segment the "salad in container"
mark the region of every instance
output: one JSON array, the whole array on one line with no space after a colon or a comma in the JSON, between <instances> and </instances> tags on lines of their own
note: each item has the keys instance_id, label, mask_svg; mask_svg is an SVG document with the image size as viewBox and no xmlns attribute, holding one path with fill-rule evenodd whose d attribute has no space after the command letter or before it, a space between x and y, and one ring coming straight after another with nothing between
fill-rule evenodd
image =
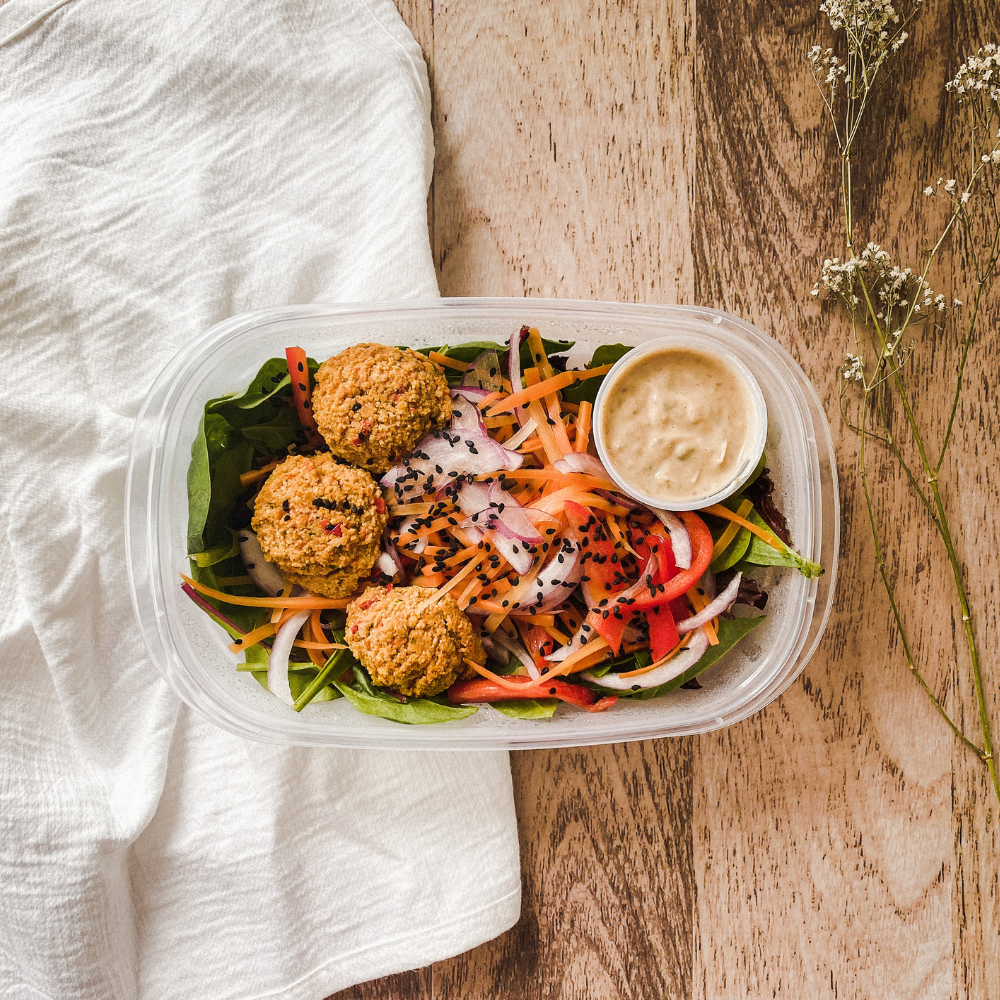
<instances>
[{"instance_id":1,"label":"salad in container","mask_svg":"<svg viewBox=\"0 0 1000 1000\"><path fill-rule=\"evenodd\" d=\"M184 614L184 635L212 648L212 672L270 721L263 728L223 696L215 721L248 735L285 742L442 747L561 745L658 736L670 715L682 717L721 688L745 698L732 717L778 687L761 669L780 651L786 684L814 647L825 623L836 565L836 490L825 489L816 434L818 406L800 408L798 426L774 393L774 365L761 365L707 310L665 310L613 338L583 314L579 341L566 303L504 302L489 318L490 339L440 323L441 339L393 336L398 324L360 322L328 352L316 351L315 329L279 322L252 376L185 405L198 418L184 455L179 425L173 431L171 495L178 496L176 471L184 467L184 550L169 553L150 584ZM132 500L140 479L164 485L164 471L141 465L141 427L130 470L130 567L141 625L144 621ZM186 698L206 710L205 688L194 696L192 649L170 637L166 658L184 660L188 672L165 671ZM813 496L788 493L804 457ZM687 731L731 722L719 711ZM795 443L804 415L812 419L811 436ZM183 362L165 376L175 391Z\"/></svg>"}]
</instances>

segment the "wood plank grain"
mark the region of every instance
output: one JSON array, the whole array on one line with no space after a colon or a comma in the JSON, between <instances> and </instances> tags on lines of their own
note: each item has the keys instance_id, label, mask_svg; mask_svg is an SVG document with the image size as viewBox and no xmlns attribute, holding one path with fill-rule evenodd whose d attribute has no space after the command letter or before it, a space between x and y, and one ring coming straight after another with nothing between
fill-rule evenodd
<instances>
[{"instance_id":1,"label":"wood plank grain","mask_svg":"<svg viewBox=\"0 0 1000 1000\"><path fill-rule=\"evenodd\" d=\"M690 300L693 288L691 216L694 161L692 9L690 0L557 3L438 0L434 9L435 134L437 144L434 245L442 295L532 295L668 302Z\"/></svg>"},{"instance_id":2,"label":"wood plank grain","mask_svg":"<svg viewBox=\"0 0 1000 1000\"><path fill-rule=\"evenodd\" d=\"M952 900L956 877L952 823L953 782L962 782L955 745L906 671L889 623L889 610L876 577L867 525L853 477L856 441L837 416L835 368L850 344L844 324L810 306L807 295L823 255L844 255L830 235L839 231L835 159L804 62L804 52L815 39L825 44L812 3L699 3L698 219L696 261L698 300L748 316L795 353L826 399L845 479L842 584L827 640L799 683L756 719L702 740L696 756L697 996L952 997L955 993ZM939 175L943 125L940 95L954 12L942 5L925 10L908 53L903 85L886 94L880 113L905 115L904 126L876 131L877 156L859 172L859 217L873 219L861 237L879 239L916 261L932 208L916 192ZM956 653L953 622L928 619L925 609L951 597L942 555L897 472L880 465L873 488L888 531L891 565L928 679L939 691L947 688ZM954 370L953 346L927 334L910 373L925 419L940 421L945 406L940 374ZM972 895L996 897L996 883L974 863L991 846L982 842L965 852ZM979 925L969 946L970 981L984 987L990 960ZM966 807L965 818L982 831L988 818ZM976 449L955 443L965 468ZM984 489L971 483L967 497L983 503ZM989 803L983 788L975 802Z\"/></svg>"}]
</instances>

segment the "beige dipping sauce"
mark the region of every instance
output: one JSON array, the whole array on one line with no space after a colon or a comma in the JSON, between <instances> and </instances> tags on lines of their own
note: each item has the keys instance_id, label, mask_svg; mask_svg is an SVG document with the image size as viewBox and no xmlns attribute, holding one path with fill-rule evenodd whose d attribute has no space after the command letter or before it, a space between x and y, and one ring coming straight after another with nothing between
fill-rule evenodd
<instances>
[{"instance_id":1,"label":"beige dipping sauce","mask_svg":"<svg viewBox=\"0 0 1000 1000\"><path fill-rule=\"evenodd\" d=\"M723 362L709 354L687 348L669 348L641 355L616 378L604 401L601 430L606 455L621 479L662 503L682 503L714 495L734 480L748 446L754 439L757 419L754 403L743 381Z\"/></svg>"}]
</instances>

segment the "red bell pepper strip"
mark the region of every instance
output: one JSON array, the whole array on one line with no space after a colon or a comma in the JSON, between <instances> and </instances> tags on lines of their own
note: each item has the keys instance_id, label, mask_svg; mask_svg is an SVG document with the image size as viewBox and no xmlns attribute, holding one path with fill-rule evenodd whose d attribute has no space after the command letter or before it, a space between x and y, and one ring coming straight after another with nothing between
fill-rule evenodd
<instances>
[{"instance_id":1,"label":"red bell pepper strip","mask_svg":"<svg viewBox=\"0 0 1000 1000\"><path fill-rule=\"evenodd\" d=\"M540 668L544 665L543 658L555 649L555 641L544 629L529 622L518 622L518 628L525 643L526 650L531 656L535 664Z\"/></svg>"},{"instance_id":2,"label":"red bell pepper strip","mask_svg":"<svg viewBox=\"0 0 1000 1000\"><path fill-rule=\"evenodd\" d=\"M646 611L658 605L667 604L687 592L700 578L708 567L711 560L713 542L711 534L704 522L692 511L681 511L677 514L684 522L690 536L692 549L692 563L689 569L683 570L664 583L653 583L652 589L631 598L627 606L632 611Z\"/></svg>"},{"instance_id":3,"label":"red bell pepper strip","mask_svg":"<svg viewBox=\"0 0 1000 1000\"><path fill-rule=\"evenodd\" d=\"M645 613L649 628L651 652L654 661L658 661L673 649L679 643L680 639L669 604L662 604L650 609Z\"/></svg>"},{"instance_id":4,"label":"red bell pepper strip","mask_svg":"<svg viewBox=\"0 0 1000 1000\"><path fill-rule=\"evenodd\" d=\"M623 634L632 616L631 608L610 603L602 608L595 608L589 612L586 620L610 646L614 656L618 656L623 638Z\"/></svg>"},{"instance_id":5,"label":"red bell pepper strip","mask_svg":"<svg viewBox=\"0 0 1000 1000\"><path fill-rule=\"evenodd\" d=\"M587 688L558 679L534 681L527 677L509 676L506 680L521 684L521 689L510 689L484 678L480 678L457 682L448 689L448 699L451 704L482 703L514 699L556 698L591 712L602 711L612 706L617 700L617 696L598 697L597 693Z\"/></svg>"},{"instance_id":6,"label":"red bell pepper strip","mask_svg":"<svg viewBox=\"0 0 1000 1000\"><path fill-rule=\"evenodd\" d=\"M312 411L311 388L306 353L301 347L290 347L285 350L294 403L300 424L311 447L317 447L323 443Z\"/></svg>"},{"instance_id":7,"label":"red bell pepper strip","mask_svg":"<svg viewBox=\"0 0 1000 1000\"><path fill-rule=\"evenodd\" d=\"M568 524L580 534L583 547L581 562L583 569L581 587L588 601L592 605L603 599L628 587L628 581L622 569L621 555L624 551L620 544L611 538L604 524L582 505L568 500L564 506Z\"/></svg>"}]
</instances>

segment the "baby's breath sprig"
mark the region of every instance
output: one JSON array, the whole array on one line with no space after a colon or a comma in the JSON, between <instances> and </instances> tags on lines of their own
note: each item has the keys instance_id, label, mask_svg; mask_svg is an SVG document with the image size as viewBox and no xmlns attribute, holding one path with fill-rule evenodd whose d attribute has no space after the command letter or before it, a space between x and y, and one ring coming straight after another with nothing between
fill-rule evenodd
<instances>
[{"instance_id":1,"label":"baby's breath sprig","mask_svg":"<svg viewBox=\"0 0 1000 1000\"><path fill-rule=\"evenodd\" d=\"M851 176L852 162L872 96L883 83L893 58L909 39L907 27L919 11L922 0L910 0L898 9L893 0L827 0L819 6L839 40L836 46L810 48L807 59L833 126L841 164L841 192L846 246L842 257L825 258L812 295L841 302L851 323L853 344L839 368L842 412L848 425L860 435L858 472L874 543L877 564L910 670L955 735L985 763L999 801L1000 789L971 606L938 480L954 427L968 355L976 330L984 292L996 274L1000 252L1000 49L994 42L982 46L962 64L944 89L956 99L968 146L967 163L960 177L939 178L922 189L925 196L947 200L949 215L922 268L903 267L882 244L870 241L856 253ZM970 739L952 718L918 669L883 553L883 543L869 482L868 445L871 440L887 447L937 531L951 567L969 654L978 708L982 746ZM922 324L942 332L951 324L961 326L960 357L950 412L940 448L933 457L914 414L904 370L917 345L908 334ZM949 234L965 255L972 275L970 306L933 290L927 277ZM889 418L891 406L900 405L918 461L907 461Z\"/></svg>"}]
</instances>

